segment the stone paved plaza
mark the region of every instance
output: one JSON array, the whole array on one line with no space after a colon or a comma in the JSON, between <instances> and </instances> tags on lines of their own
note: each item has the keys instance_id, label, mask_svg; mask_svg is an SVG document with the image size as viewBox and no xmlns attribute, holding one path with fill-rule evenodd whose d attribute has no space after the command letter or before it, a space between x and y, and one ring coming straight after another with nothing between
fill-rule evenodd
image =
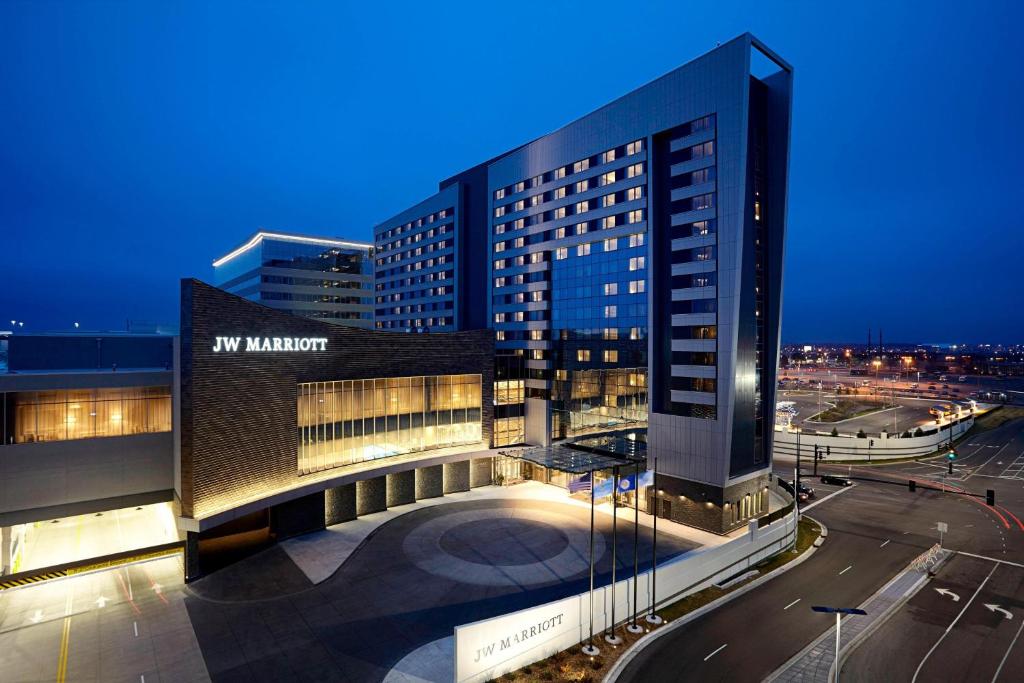
<instances>
[{"instance_id":1,"label":"stone paved plaza","mask_svg":"<svg viewBox=\"0 0 1024 683\"><path fill-rule=\"evenodd\" d=\"M191 584L186 604L210 677L215 681L271 680L380 681L406 653L451 634L454 626L510 612L584 591L589 587L590 516L588 507L546 500L489 498L413 508L372 531L331 576L314 585L280 545ZM599 584L609 583L611 568L611 517L597 514L595 551ZM633 571L633 527L619 517L618 572ZM694 543L659 532L658 553L660 562L696 547ZM641 572L651 563L651 528L641 525L639 547Z\"/></svg>"}]
</instances>

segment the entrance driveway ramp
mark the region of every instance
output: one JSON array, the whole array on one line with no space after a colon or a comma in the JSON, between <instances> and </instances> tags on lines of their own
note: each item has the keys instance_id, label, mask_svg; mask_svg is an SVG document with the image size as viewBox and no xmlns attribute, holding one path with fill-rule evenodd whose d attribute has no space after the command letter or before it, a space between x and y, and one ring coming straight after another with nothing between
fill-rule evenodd
<instances>
[{"instance_id":1,"label":"entrance driveway ramp","mask_svg":"<svg viewBox=\"0 0 1024 683\"><path fill-rule=\"evenodd\" d=\"M952 555L952 551L933 546L858 607L867 612L866 616L850 615L841 619L841 657L847 654L917 592L928 580L930 574ZM770 683L827 683L833 679L835 659L835 627L833 626L768 677L766 681Z\"/></svg>"}]
</instances>

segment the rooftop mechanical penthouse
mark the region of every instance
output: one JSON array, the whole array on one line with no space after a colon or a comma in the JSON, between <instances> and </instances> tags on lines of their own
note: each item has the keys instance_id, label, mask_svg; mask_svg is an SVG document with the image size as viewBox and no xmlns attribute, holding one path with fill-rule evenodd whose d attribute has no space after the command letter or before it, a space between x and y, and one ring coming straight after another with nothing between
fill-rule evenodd
<instances>
[{"instance_id":1,"label":"rooftop mechanical penthouse","mask_svg":"<svg viewBox=\"0 0 1024 683\"><path fill-rule=\"evenodd\" d=\"M656 464L660 477L654 507L659 515L719 532L737 527L760 509L769 470L778 354L789 151L792 68L753 36L745 34L561 128L440 183L439 192L375 228L375 325L379 329L490 327L496 347L494 445L548 445L553 441L627 429L646 439L649 468Z\"/></svg>"}]
</instances>

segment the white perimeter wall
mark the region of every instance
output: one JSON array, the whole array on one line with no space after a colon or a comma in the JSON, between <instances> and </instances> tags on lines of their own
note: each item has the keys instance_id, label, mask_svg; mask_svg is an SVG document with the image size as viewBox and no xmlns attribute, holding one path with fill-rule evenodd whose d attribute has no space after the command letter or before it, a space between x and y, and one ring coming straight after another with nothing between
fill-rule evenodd
<instances>
[{"instance_id":1,"label":"white perimeter wall","mask_svg":"<svg viewBox=\"0 0 1024 683\"><path fill-rule=\"evenodd\" d=\"M455 627L455 683L472 683L490 680L571 647L588 638L590 631L590 592L497 617ZM658 566L656 578L657 604L661 606L740 573L795 542L795 519L792 513L759 530L753 520L746 535L721 545L697 549ZM611 620L612 602L614 596L616 622L622 624L632 612L633 581L631 576L612 585L594 590L593 631L599 648L611 647L600 637ZM638 581L638 603L641 609L649 608L651 596L651 571L640 574Z\"/></svg>"},{"instance_id":2,"label":"white perimeter wall","mask_svg":"<svg viewBox=\"0 0 1024 683\"><path fill-rule=\"evenodd\" d=\"M944 426L937 433L919 437L898 438L894 435L876 435L865 438L858 438L854 436L830 436L803 432L800 436L800 452L807 464L813 464L814 446L818 444L820 452L824 452L826 445L831 447L830 460L859 460L895 458L913 457L929 455L950 442L950 431L948 426ZM773 447L773 455L796 456L797 433L793 432L776 430ZM957 439L974 425L974 416L953 425L953 439Z\"/></svg>"}]
</instances>

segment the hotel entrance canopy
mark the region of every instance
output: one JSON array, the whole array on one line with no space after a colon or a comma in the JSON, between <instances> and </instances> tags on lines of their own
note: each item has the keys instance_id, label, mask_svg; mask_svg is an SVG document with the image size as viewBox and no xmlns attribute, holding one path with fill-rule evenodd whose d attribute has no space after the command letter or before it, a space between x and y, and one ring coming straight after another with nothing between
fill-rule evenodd
<instances>
[{"instance_id":1,"label":"hotel entrance canopy","mask_svg":"<svg viewBox=\"0 0 1024 683\"><path fill-rule=\"evenodd\" d=\"M632 439L617 435L605 435L597 437L591 437L574 442L553 444L549 446L533 447L520 451L506 454L540 466L572 474L579 474L625 466L635 466L646 461L646 443L644 439Z\"/></svg>"}]
</instances>

